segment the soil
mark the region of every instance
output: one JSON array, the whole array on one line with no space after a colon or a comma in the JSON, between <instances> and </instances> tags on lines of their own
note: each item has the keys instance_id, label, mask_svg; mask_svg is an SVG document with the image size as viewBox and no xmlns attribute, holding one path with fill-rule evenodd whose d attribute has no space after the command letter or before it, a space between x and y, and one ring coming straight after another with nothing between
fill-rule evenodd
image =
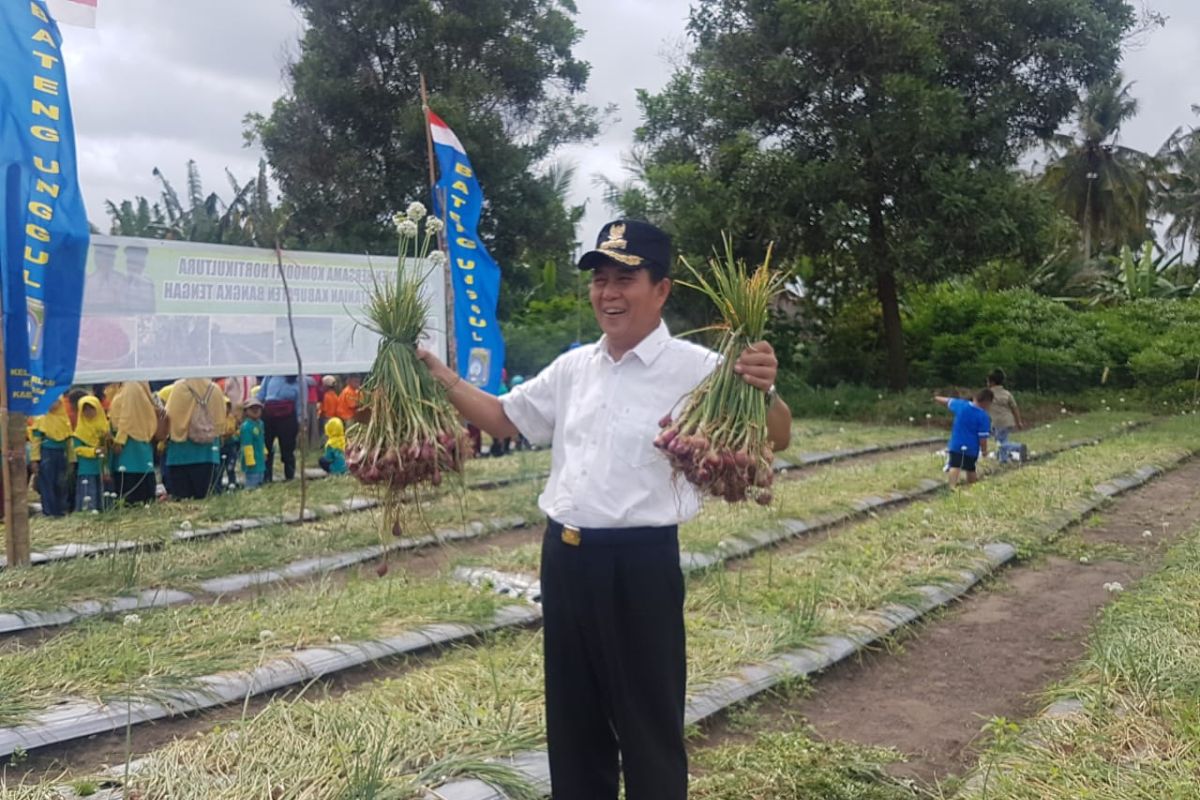
<instances>
[{"instance_id":1,"label":"soil","mask_svg":"<svg viewBox=\"0 0 1200 800\"><path fill-rule=\"evenodd\" d=\"M1008 569L989 585L886 651L877 651L834 668L816 680L813 694L760 709L754 730L790 728L798 718L807 721L821 737L897 749L907 760L889 768L892 775L930 785L967 770L976 762L981 727L992 717L1019 719L1037 713L1043 705L1039 693L1065 676L1085 653L1086 638L1097 613L1111 598L1103 584L1117 581L1127 589L1155 568L1172 540L1200 523L1200 462L1193 462L1123 497L1080 527L1084 542L1118 544L1130 551L1128 560L1093 560L1088 564L1058 556ZM724 719L715 723L697 746L709 746L752 736Z\"/></svg>"}]
</instances>

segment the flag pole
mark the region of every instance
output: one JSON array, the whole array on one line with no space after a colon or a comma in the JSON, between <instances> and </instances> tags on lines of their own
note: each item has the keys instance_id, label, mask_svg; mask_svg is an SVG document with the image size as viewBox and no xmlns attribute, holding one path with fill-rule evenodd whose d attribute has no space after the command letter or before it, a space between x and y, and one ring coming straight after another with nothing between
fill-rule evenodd
<instances>
[{"instance_id":1,"label":"flag pole","mask_svg":"<svg viewBox=\"0 0 1200 800\"><path fill-rule=\"evenodd\" d=\"M447 246L448 229L445 224L448 211L445 195L438 195L431 124L429 117L430 109L428 101L428 91L425 77L422 72L419 77L420 83L420 93L427 143L427 157L431 192L437 197L442 210L443 229L439 236L439 247L447 256L443 271L446 327L447 361L455 372L459 372L455 329L455 315L454 290L451 271L452 267Z\"/></svg>"}]
</instances>

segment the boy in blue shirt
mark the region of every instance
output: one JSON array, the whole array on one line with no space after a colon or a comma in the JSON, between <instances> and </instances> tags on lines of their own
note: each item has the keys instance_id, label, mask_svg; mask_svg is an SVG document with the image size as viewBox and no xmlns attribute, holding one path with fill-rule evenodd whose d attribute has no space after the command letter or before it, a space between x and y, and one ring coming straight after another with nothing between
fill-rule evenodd
<instances>
[{"instance_id":1,"label":"boy in blue shirt","mask_svg":"<svg viewBox=\"0 0 1200 800\"><path fill-rule=\"evenodd\" d=\"M949 484L952 489L956 487L962 472L967 472L968 483L975 483L978 479L976 468L979 457L987 455L988 438L991 430L991 422L988 411L994 398L993 391L985 389L978 394L973 402L965 399L935 396L935 402L945 405L955 416L948 448L949 466Z\"/></svg>"}]
</instances>

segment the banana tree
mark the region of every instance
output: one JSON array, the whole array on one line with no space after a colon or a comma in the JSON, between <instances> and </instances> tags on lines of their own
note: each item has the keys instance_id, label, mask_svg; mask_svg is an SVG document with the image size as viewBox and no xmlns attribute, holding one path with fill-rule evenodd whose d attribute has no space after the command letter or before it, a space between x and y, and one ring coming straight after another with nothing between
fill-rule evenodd
<instances>
[{"instance_id":1,"label":"banana tree","mask_svg":"<svg viewBox=\"0 0 1200 800\"><path fill-rule=\"evenodd\" d=\"M1110 269L1096 279L1096 289L1091 300L1092 305L1152 298L1166 299L1188 296L1194 289L1187 281L1179 282L1182 254L1168 255L1164 253L1156 254L1153 242L1145 242L1136 257L1131 247L1123 246L1118 257L1109 260Z\"/></svg>"}]
</instances>

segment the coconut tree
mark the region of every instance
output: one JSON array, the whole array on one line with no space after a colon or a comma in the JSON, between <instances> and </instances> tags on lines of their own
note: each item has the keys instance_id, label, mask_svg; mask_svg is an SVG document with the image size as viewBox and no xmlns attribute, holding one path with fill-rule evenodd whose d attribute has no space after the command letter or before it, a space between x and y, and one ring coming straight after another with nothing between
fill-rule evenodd
<instances>
[{"instance_id":1,"label":"coconut tree","mask_svg":"<svg viewBox=\"0 0 1200 800\"><path fill-rule=\"evenodd\" d=\"M1168 239L1185 250L1189 244L1200 250L1200 129L1193 128L1186 131L1179 129L1170 137L1159 152L1158 158L1164 166L1158 189L1158 209L1171 220L1166 232ZM1200 114L1200 106L1193 106L1193 111Z\"/></svg>"},{"instance_id":2,"label":"coconut tree","mask_svg":"<svg viewBox=\"0 0 1200 800\"><path fill-rule=\"evenodd\" d=\"M1052 159L1043 176L1044 184L1053 194L1060 209L1080 225L1083 235L1084 257L1091 260L1097 244L1115 246L1137 242L1145 237L1153 194L1151 189L1154 161L1148 154L1119 144L1120 127L1137 114L1138 102L1131 94L1132 84L1125 84L1119 72L1112 79L1092 86L1080 102L1077 112L1078 128L1075 136L1055 136L1050 145Z\"/></svg>"}]
</instances>

